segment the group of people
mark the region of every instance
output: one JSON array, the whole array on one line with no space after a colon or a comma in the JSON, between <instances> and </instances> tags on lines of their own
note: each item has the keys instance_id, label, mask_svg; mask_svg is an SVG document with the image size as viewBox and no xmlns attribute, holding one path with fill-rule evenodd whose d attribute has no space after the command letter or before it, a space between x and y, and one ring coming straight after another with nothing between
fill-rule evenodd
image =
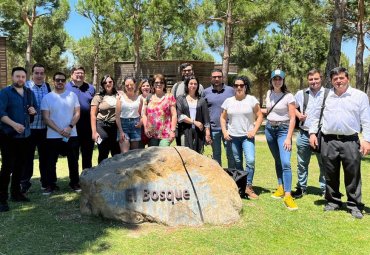
<instances>
[{"instance_id":1,"label":"group of people","mask_svg":"<svg viewBox=\"0 0 370 255\"><path fill-rule=\"evenodd\" d=\"M57 185L56 165L59 155L67 156L71 189L77 192L82 191L79 184L78 159L81 151L83 169L92 167L92 155L95 142L99 150L98 164L109 156L148 146L169 146L175 138L177 145L186 146L202 154L205 144L211 145L214 159L221 165L221 146L225 148L228 167L246 171L246 187L245 192L249 199L259 199L253 188L253 179L255 171L255 137L266 115L265 133L267 142L274 159L278 186L272 197L278 199L282 198L286 207L291 210L299 209L294 198L299 198L307 193L308 168L313 148L320 144L321 153L316 153L320 168L320 188L327 201L326 211L339 209L342 204L339 189L339 178L340 164L343 164L348 201L347 207L355 218L362 218L361 187L361 157L370 152L370 116L369 101L365 93L350 87L347 70L341 67L333 69L330 75L333 86L331 90L322 88L320 72L315 69L307 72L308 88L297 92L295 96L289 92L285 80L285 74L281 69L272 72L266 99L266 108L262 109L259 101L251 93L251 81L245 76L235 77L232 86L224 85L222 70L214 69L211 73L211 86L204 88L195 75L191 64L185 63L180 66L182 81L175 84L169 94L164 74L155 74L151 80L142 79L138 83L134 77L125 77L122 83L122 89L117 86L112 76L106 74L101 80L99 93L95 94L95 88L85 82L85 71L81 66L71 70L71 81L67 83L67 75L58 71L53 76L53 91L45 79L45 66L36 63L32 68L32 79L26 82L26 70L19 66L12 70L13 84L0 91L1 146L2 164L0 175L0 211L8 211L8 188L11 174L10 198L14 201L30 201L25 195L31 186L34 154L37 147L39 159L40 178L43 194L48 195L59 189ZM297 136L298 180L296 191L292 191L291 150L296 118L299 122ZM358 135L362 129L364 139L360 142Z\"/></svg>"}]
</instances>

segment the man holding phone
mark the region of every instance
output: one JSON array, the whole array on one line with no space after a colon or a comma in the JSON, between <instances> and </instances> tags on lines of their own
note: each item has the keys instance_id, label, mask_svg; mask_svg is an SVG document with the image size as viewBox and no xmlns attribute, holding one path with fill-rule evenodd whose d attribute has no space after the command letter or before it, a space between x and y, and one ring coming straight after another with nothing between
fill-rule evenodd
<instances>
[{"instance_id":1,"label":"man holding phone","mask_svg":"<svg viewBox=\"0 0 370 255\"><path fill-rule=\"evenodd\" d=\"M9 207L7 203L8 197L8 188L11 175L11 186L10 190L11 200L17 202L28 202L29 200L25 195L21 193L20 186L20 180L25 164L25 156L29 146L30 126L30 116L36 115L36 111L32 104L35 100L34 94L29 89L24 86L26 81L26 70L22 67L16 67L12 69L12 76L13 84L0 91L0 119L2 123L2 137L3 141L1 143L2 165L0 173L0 212L8 211Z\"/></svg>"}]
</instances>

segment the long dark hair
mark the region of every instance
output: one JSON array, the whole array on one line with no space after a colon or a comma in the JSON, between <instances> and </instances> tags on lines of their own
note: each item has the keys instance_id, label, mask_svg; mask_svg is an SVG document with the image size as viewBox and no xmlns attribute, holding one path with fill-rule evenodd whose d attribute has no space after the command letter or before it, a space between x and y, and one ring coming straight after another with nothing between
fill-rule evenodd
<instances>
[{"instance_id":1,"label":"long dark hair","mask_svg":"<svg viewBox=\"0 0 370 255\"><path fill-rule=\"evenodd\" d=\"M190 76L189 78L185 79L184 84L185 86L184 91L187 96L189 94L189 90L188 85L190 81L190 80L194 79L196 80L198 85L196 90L195 92L195 96L199 98L200 98L199 89L200 84L198 78L197 78L194 76Z\"/></svg>"},{"instance_id":2,"label":"long dark hair","mask_svg":"<svg viewBox=\"0 0 370 255\"><path fill-rule=\"evenodd\" d=\"M104 86L107 82L106 83L107 78L111 78L113 82L112 94L114 95L117 94L116 85L115 81L111 75L107 74L103 76L100 83L101 88L100 89L99 95L103 96L106 95L107 92Z\"/></svg>"}]
</instances>

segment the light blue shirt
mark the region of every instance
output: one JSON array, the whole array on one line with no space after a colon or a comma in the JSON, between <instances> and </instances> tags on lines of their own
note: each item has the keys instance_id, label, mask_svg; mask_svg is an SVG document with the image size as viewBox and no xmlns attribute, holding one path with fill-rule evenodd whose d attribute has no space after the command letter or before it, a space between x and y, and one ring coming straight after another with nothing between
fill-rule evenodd
<instances>
[{"instance_id":1,"label":"light blue shirt","mask_svg":"<svg viewBox=\"0 0 370 255\"><path fill-rule=\"evenodd\" d=\"M296 103L298 108L299 107L302 111L303 110L304 98L304 94L302 93L308 93L309 97L306 109L305 108L305 113L307 116L302 126L302 123L300 123L299 127L308 132L312 124L315 113L317 107L321 107L323 100L325 89L324 87L321 87L319 91L314 95L310 88L307 88L303 90L298 91L295 96Z\"/></svg>"},{"instance_id":2,"label":"light blue shirt","mask_svg":"<svg viewBox=\"0 0 370 255\"><path fill-rule=\"evenodd\" d=\"M334 92L334 88L330 90L326 100L322 120L322 132L327 135L331 134L338 135L352 135L356 133L361 133L361 126L364 140L370 142L370 114L369 99L365 93L357 89L350 87L348 87L347 91L340 96L337 96ZM320 105L316 110L312 125L309 131L310 134L318 132L318 124L320 112Z\"/></svg>"}]
</instances>

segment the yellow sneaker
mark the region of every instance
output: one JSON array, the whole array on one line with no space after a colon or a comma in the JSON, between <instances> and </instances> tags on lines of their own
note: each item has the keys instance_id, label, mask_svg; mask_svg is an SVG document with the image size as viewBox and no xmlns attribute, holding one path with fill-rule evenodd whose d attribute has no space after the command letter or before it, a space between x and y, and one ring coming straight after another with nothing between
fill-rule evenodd
<instances>
[{"instance_id":1,"label":"yellow sneaker","mask_svg":"<svg viewBox=\"0 0 370 255\"><path fill-rule=\"evenodd\" d=\"M277 199L282 199L280 198L284 197L284 190L282 185L279 185L275 192L271 195L272 198Z\"/></svg>"},{"instance_id":2,"label":"yellow sneaker","mask_svg":"<svg viewBox=\"0 0 370 255\"><path fill-rule=\"evenodd\" d=\"M285 196L283 200L285 205L286 206L288 210L298 210L298 207L293 198L291 195L286 195L288 196Z\"/></svg>"}]
</instances>

